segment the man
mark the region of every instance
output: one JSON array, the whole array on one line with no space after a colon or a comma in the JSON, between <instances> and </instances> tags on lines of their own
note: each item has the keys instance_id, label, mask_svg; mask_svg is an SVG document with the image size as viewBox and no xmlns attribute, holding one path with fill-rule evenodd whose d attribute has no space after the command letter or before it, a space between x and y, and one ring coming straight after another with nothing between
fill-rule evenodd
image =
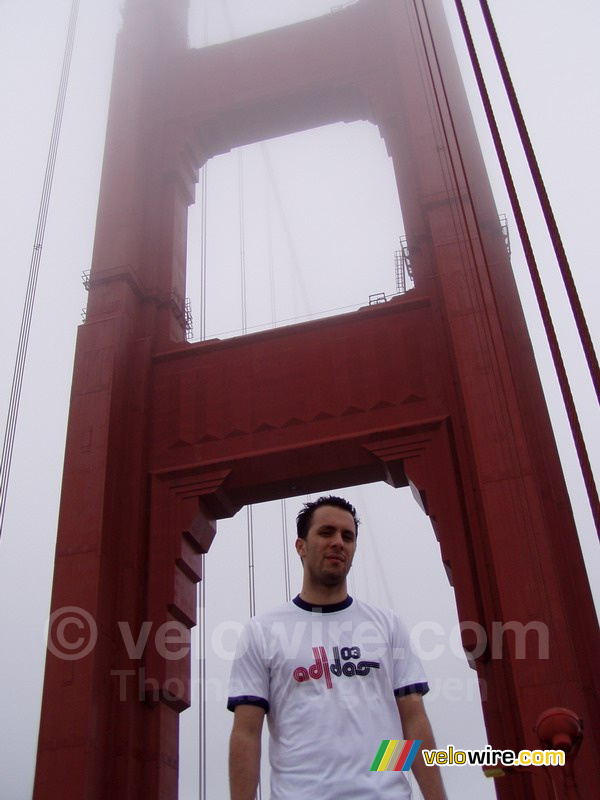
<instances>
[{"instance_id":1,"label":"man","mask_svg":"<svg viewBox=\"0 0 600 800\"><path fill-rule=\"evenodd\" d=\"M410 787L404 771L370 771L370 766L383 739L421 739L423 749L436 747L421 697L429 690L420 664L411 651L407 632L395 615L350 598L346 581L356 551L358 524L355 508L343 498L328 496L306 504L298 515L296 549L303 563L303 589L294 600L269 613L252 618L240 640L232 670L228 708L235 712L230 748L230 784L232 800L254 800L259 778L262 724L266 713L270 732L271 800L379 800L411 798ZM438 768L426 766L419 751L412 768L426 800L446 800Z\"/></svg>"}]
</instances>

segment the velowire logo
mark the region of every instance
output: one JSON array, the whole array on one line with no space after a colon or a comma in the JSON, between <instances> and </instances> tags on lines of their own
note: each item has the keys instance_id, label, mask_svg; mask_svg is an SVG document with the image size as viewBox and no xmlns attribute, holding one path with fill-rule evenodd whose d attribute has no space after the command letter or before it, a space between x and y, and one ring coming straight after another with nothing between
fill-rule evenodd
<instances>
[{"instance_id":1,"label":"velowire logo","mask_svg":"<svg viewBox=\"0 0 600 800\"><path fill-rule=\"evenodd\" d=\"M369 771L407 771L409 770L420 747L422 740L383 740L378 750L374 760Z\"/></svg>"}]
</instances>

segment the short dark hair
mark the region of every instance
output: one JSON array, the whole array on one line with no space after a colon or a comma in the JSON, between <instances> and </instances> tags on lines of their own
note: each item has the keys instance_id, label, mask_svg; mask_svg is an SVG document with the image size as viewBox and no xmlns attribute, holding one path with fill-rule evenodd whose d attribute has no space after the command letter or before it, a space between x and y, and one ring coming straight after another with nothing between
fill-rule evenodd
<instances>
[{"instance_id":1,"label":"short dark hair","mask_svg":"<svg viewBox=\"0 0 600 800\"><path fill-rule=\"evenodd\" d=\"M360 522L355 507L348 501L343 498L332 495L319 497L317 500L305 503L303 507L298 514L296 519L297 533L298 538L305 539L309 530L314 512L319 508L323 506L332 506L341 509L350 513L354 520L357 535Z\"/></svg>"}]
</instances>

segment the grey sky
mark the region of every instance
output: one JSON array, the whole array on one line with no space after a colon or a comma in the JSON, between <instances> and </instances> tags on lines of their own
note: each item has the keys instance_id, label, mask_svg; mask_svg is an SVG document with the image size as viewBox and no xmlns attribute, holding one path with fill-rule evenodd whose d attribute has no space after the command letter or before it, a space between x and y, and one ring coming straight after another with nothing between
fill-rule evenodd
<instances>
[{"instance_id":1,"label":"grey sky","mask_svg":"<svg viewBox=\"0 0 600 800\"><path fill-rule=\"evenodd\" d=\"M59 490L75 331L86 299L79 275L90 263L115 33L119 24L119 0L82 0L74 61L44 249L0 557L0 700L5 722L0 738L0 799L19 800L30 797ZM279 320L364 304L371 293L394 290L393 255L402 226L390 165L376 130L365 123L335 126L243 150L249 326L270 326L268 251L271 246L275 268L275 309ZM598 95L600 8L594 0L493 0L492 8L593 334L598 342L596 229L598 222L600 107ZM0 173L2 177L0 259L4 289L1 295L0 421L4 422L71 0L0 0ZM433 688L428 703L439 743L478 748L485 743L473 673L452 650L450 635L456 623L453 596L445 578L431 527L408 493L380 485L349 490L365 522L350 590L368 601L394 607L412 625L432 623L421 639L426 652L443 642L444 657L425 660ZM208 798L224 798L225 747L230 720L223 708L232 631L248 615L245 513L222 524L207 565L210 725ZM238 194L239 161L235 152L209 164L208 336L240 329ZM599 585L600 563L596 538L534 305L509 206L493 166L499 211L508 215L513 245L513 262L538 354L591 580ZM530 212L530 226L557 322L594 466L600 463L599 414L562 297L555 265L537 212ZM332 0L208 0L208 42L230 39L230 26L240 36L330 11ZM284 600L280 505L254 508L258 611ZM196 797L195 710L183 718L182 800ZM450 797L492 795L479 773L455 767L446 776ZM204 41L202 0L191 0L191 36L194 46ZM198 207L191 210L190 273L198 271ZM513 160L528 208L532 208L532 193L520 158ZM516 143L501 102L501 119L511 154ZM198 324L198 281L191 276L189 290ZM265 171L265 150L276 181L280 205ZM292 592L299 587L299 565L292 553ZM287 503L292 536L292 521L302 498ZM233 593L217 591L223 581L237 588ZM453 2L444 1L454 29ZM475 23L476 2L465 3ZM492 90L499 88L487 61Z\"/></svg>"}]
</instances>

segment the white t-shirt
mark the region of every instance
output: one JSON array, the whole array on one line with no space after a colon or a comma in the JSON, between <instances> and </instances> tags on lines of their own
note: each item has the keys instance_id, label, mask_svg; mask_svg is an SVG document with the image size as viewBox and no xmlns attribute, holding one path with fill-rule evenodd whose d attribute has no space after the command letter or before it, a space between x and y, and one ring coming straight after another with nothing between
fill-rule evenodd
<instances>
[{"instance_id":1,"label":"white t-shirt","mask_svg":"<svg viewBox=\"0 0 600 800\"><path fill-rule=\"evenodd\" d=\"M370 772L370 767L383 739L404 739L395 697L412 692L425 693L428 689L421 664L411 650L408 632L393 612L376 608L348 597L343 603L315 608L298 597L292 601L250 620L241 636L232 669L228 705L230 710L241 704L253 704L265 708L270 734L271 800L361 800L391 798L398 800L412 797L405 772Z\"/></svg>"}]
</instances>

